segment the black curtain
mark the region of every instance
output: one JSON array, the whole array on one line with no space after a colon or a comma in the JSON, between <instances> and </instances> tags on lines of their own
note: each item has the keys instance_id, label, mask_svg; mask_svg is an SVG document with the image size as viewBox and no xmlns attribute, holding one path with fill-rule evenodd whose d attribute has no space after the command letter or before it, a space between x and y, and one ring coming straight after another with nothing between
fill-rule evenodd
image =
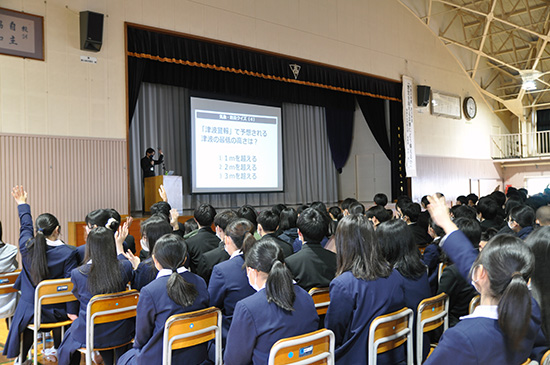
<instances>
[{"instance_id":1,"label":"black curtain","mask_svg":"<svg viewBox=\"0 0 550 365\"><path fill-rule=\"evenodd\" d=\"M130 125L133 118L140 91L141 85L143 81L143 76L145 71L147 60L133 57L128 57L128 99L129 115L129 119Z\"/></svg>"},{"instance_id":2,"label":"black curtain","mask_svg":"<svg viewBox=\"0 0 550 365\"><path fill-rule=\"evenodd\" d=\"M365 118L368 125L376 140L388 159L392 159L390 144L388 140L388 135L385 120L386 112L385 114L384 100L368 97L359 97L358 95L357 100L363 115Z\"/></svg>"},{"instance_id":3,"label":"black curtain","mask_svg":"<svg viewBox=\"0 0 550 365\"><path fill-rule=\"evenodd\" d=\"M327 134L333 162L338 172L342 174L342 169L345 165L348 159L350 152L352 143L354 122L354 112L349 110L344 110L326 107L325 110Z\"/></svg>"}]
</instances>

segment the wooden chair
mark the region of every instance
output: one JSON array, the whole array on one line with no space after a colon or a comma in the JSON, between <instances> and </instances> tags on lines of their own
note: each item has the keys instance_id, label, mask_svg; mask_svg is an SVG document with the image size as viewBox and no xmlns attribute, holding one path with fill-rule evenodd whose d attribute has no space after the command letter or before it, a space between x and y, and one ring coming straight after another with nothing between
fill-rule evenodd
<instances>
[{"instance_id":1,"label":"wooden chair","mask_svg":"<svg viewBox=\"0 0 550 365\"><path fill-rule=\"evenodd\" d=\"M545 365L550 364L550 350L546 351L542 358L540 362L540 365Z\"/></svg>"},{"instance_id":2,"label":"wooden chair","mask_svg":"<svg viewBox=\"0 0 550 365\"><path fill-rule=\"evenodd\" d=\"M334 333L330 330L326 329L322 329L302 335L283 339L276 342L272 347L269 354L268 365L298 364L302 365L311 364L319 364L334 365L335 361L334 355L335 341Z\"/></svg>"},{"instance_id":3,"label":"wooden chair","mask_svg":"<svg viewBox=\"0 0 550 365\"><path fill-rule=\"evenodd\" d=\"M375 365L377 361L377 355L399 347L406 341L407 343L407 365L413 365L413 339L412 335L413 331L413 311L406 307L398 311L388 314L376 317L371 323L369 330L368 345L368 365Z\"/></svg>"},{"instance_id":4,"label":"wooden chair","mask_svg":"<svg viewBox=\"0 0 550 365\"><path fill-rule=\"evenodd\" d=\"M469 306L469 314L472 314L477 306L479 306L480 302L480 295L475 295L471 300Z\"/></svg>"},{"instance_id":5,"label":"wooden chair","mask_svg":"<svg viewBox=\"0 0 550 365\"><path fill-rule=\"evenodd\" d=\"M5 273L0 273L0 295L19 292L13 286L15 282L19 276L21 270L16 270L16 271ZM11 317L7 317L8 319L8 328L11 327ZM5 317L0 317L3 318Z\"/></svg>"},{"instance_id":6,"label":"wooden chair","mask_svg":"<svg viewBox=\"0 0 550 365\"><path fill-rule=\"evenodd\" d=\"M215 340L215 365L222 365L222 351L221 324L222 318L221 311L215 307L211 307L206 309L185 313L173 315L167 319L164 330L163 343L163 365L171 365L172 361L172 350L185 348L204 343L213 339Z\"/></svg>"},{"instance_id":7,"label":"wooden chair","mask_svg":"<svg viewBox=\"0 0 550 365\"><path fill-rule=\"evenodd\" d=\"M69 277L62 279L42 280L35 289L34 304L34 323L27 326L27 328L33 331L33 341L34 347L33 354L33 358L34 365L37 365L38 333L40 329L51 329L61 327L63 332L63 327L72 323L70 319L64 321L52 323L41 323L41 310L43 305L57 304L69 302L77 300L72 293L73 285ZM23 355L21 352L20 357L21 364Z\"/></svg>"},{"instance_id":8,"label":"wooden chair","mask_svg":"<svg viewBox=\"0 0 550 365\"><path fill-rule=\"evenodd\" d=\"M421 255L423 255L425 250L428 245L428 243L424 243L426 244L421 244L417 245L417 247Z\"/></svg>"},{"instance_id":9,"label":"wooden chair","mask_svg":"<svg viewBox=\"0 0 550 365\"><path fill-rule=\"evenodd\" d=\"M330 303L330 299L329 288L327 287L320 288L314 287L308 292L313 299L318 316L325 315L327 312L327 310Z\"/></svg>"},{"instance_id":10,"label":"wooden chair","mask_svg":"<svg viewBox=\"0 0 550 365\"><path fill-rule=\"evenodd\" d=\"M94 348L94 325L99 324L108 323L131 318L136 316L136 310L139 297L139 292L136 290L131 290L110 294L96 295L92 297L87 306L86 321L86 348L79 349L80 353L85 353L86 361L86 365L92 365L92 351L105 351L128 345L130 342L115 346L106 348Z\"/></svg>"},{"instance_id":11,"label":"wooden chair","mask_svg":"<svg viewBox=\"0 0 550 365\"><path fill-rule=\"evenodd\" d=\"M418 365L422 363L423 347L423 334L438 328L443 325L444 332L448 327L449 298L447 294L441 293L439 295L422 300L419 304L416 320L416 354L417 358L416 361Z\"/></svg>"}]
</instances>

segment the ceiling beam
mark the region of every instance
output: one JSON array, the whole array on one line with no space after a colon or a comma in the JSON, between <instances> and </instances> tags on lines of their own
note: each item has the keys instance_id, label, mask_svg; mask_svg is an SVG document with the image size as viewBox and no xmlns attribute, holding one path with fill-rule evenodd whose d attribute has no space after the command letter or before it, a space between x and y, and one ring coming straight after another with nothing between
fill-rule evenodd
<instances>
[{"instance_id":1,"label":"ceiling beam","mask_svg":"<svg viewBox=\"0 0 550 365\"><path fill-rule=\"evenodd\" d=\"M485 26L483 31L483 35L481 41L479 49L480 52L483 52L484 45L487 38L488 31L493 18L495 6L496 6L497 0L493 0L490 12L487 14L486 19ZM481 56L481 53L478 53L474 64L474 68L471 77L474 78L477 72Z\"/></svg>"}]
</instances>

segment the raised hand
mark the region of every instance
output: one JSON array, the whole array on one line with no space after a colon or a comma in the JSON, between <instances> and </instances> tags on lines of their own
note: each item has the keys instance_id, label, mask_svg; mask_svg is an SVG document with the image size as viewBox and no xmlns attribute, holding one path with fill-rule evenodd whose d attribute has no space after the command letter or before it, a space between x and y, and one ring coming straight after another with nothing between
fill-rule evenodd
<instances>
[{"instance_id":1,"label":"raised hand","mask_svg":"<svg viewBox=\"0 0 550 365\"><path fill-rule=\"evenodd\" d=\"M434 222L444 230L447 234L452 232L458 229L456 225L452 221L449 214L449 210L446 204L445 197L438 198L436 195L426 197L430 203L427 208Z\"/></svg>"},{"instance_id":2,"label":"raised hand","mask_svg":"<svg viewBox=\"0 0 550 365\"><path fill-rule=\"evenodd\" d=\"M141 262L139 257L134 255L129 249L127 252L122 252L122 253L132 264L134 270L136 270Z\"/></svg>"},{"instance_id":3,"label":"raised hand","mask_svg":"<svg viewBox=\"0 0 550 365\"><path fill-rule=\"evenodd\" d=\"M116 245L117 255L123 253L124 253L123 248L123 244L128 235L128 221L127 221L122 225L121 225L115 234L115 241Z\"/></svg>"},{"instance_id":4,"label":"raised hand","mask_svg":"<svg viewBox=\"0 0 550 365\"><path fill-rule=\"evenodd\" d=\"M16 186L12 189L12 193L11 193L15 200L18 205L25 204L26 204L27 200L28 194L24 189L23 186Z\"/></svg>"},{"instance_id":5,"label":"raised hand","mask_svg":"<svg viewBox=\"0 0 550 365\"><path fill-rule=\"evenodd\" d=\"M170 225L172 226L173 230L178 230L179 228L178 220L179 214L177 210L178 209L172 208L170 211Z\"/></svg>"},{"instance_id":6,"label":"raised hand","mask_svg":"<svg viewBox=\"0 0 550 365\"><path fill-rule=\"evenodd\" d=\"M167 194L165 189L163 185L161 184L158 190L160 196L163 201L166 202L168 201Z\"/></svg>"}]
</instances>

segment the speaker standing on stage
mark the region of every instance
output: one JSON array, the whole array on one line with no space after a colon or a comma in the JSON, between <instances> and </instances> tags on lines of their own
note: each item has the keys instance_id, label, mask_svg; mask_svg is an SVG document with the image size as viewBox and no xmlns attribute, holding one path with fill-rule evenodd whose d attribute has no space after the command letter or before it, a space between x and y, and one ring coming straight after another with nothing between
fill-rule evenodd
<instances>
[{"instance_id":1,"label":"speaker standing on stage","mask_svg":"<svg viewBox=\"0 0 550 365\"><path fill-rule=\"evenodd\" d=\"M143 171L143 178L155 176L154 166L162 163L164 158L163 152L159 148L159 153L160 155L158 160L154 160L153 158L155 154L155 150L152 148L148 148L146 151L146 156L141 159L141 167Z\"/></svg>"}]
</instances>

